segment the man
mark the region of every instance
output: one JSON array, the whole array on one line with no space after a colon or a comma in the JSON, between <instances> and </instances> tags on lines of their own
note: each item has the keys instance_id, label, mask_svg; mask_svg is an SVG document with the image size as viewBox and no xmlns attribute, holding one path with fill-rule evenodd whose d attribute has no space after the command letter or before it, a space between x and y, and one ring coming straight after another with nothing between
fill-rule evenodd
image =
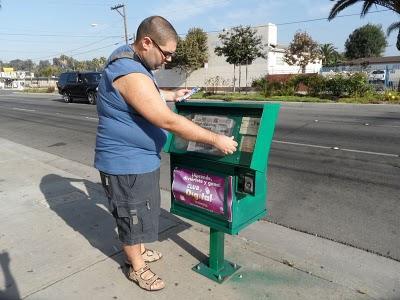
<instances>
[{"instance_id":1,"label":"man","mask_svg":"<svg viewBox=\"0 0 400 300\"><path fill-rule=\"evenodd\" d=\"M160 152L166 140L168 130L185 139L212 145L225 154L231 154L236 151L237 143L232 138L203 129L187 119L172 112L163 99L175 101L190 91L186 89L174 91L163 91L159 90L152 72L173 58L177 43L177 32L167 20L159 16L152 16L142 21L138 28L135 44L120 47L112 53L103 72L99 87L97 99L97 108L99 120L96 143L95 166L100 172L101 179L110 203L110 209L116 220L119 237L123 245L123 250L130 265L128 277L145 290L161 290L165 285L161 278L151 271L146 263L158 260L162 255L157 251L144 248L144 244L158 240L158 221L160 210L159 172L160 160Z\"/></svg>"}]
</instances>

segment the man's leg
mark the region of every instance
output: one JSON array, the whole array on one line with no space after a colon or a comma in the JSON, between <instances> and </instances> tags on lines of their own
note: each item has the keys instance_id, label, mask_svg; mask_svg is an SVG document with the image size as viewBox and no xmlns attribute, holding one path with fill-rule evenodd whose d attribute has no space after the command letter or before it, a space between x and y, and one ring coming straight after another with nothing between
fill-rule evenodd
<instances>
[{"instance_id":1,"label":"man's leg","mask_svg":"<svg viewBox=\"0 0 400 300\"><path fill-rule=\"evenodd\" d=\"M142 248L143 244L137 244L135 245L123 245L123 249L126 256L130 262L131 262L133 271L138 271L146 266L146 265L142 256ZM164 287L165 286L164 282L160 279L158 279L152 284L152 288L155 289L160 289ZM147 280L151 278L155 275L151 270L148 270L139 276L145 280Z\"/></svg>"},{"instance_id":2,"label":"man's leg","mask_svg":"<svg viewBox=\"0 0 400 300\"><path fill-rule=\"evenodd\" d=\"M123 249L128 260L132 265L134 270L136 271L144 267L145 263L141 254L142 252L142 245L144 244L137 244L135 245L123 245Z\"/></svg>"},{"instance_id":3,"label":"man's leg","mask_svg":"<svg viewBox=\"0 0 400 300\"><path fill-rule=\"evenodd\" d=\"M131 264L128 275L130 279L134 280L144 289L158 290L165 286L164 282L153 272L148 267L142 255L145 249L143 244L137 240L144 240L153 241L157 240L158 232L158 220L160 207L159 190L154 188L159 179L159 169L155 172L142 174L122 175L111 175L100 173L103 185L110 203L110 209L117 223L119 239L123 244L124 253ZM159 193L153 195L151 191ZM149 199L145 203L142 199ZM131 197L128 195L135 195L136 197Z\"/></svg>"},{"instance_id":4,"label":"man's leg","mask_svg":"<svg viewBox=\"0 0 400 300\"><path fill-rule=\"evenodd\" d=\"M160 251L150 249L146 249L145 245L142 242L140 245L140 251L143 259L145 263L148 263L157 261L162 258L162 253L158 252ZM131 259L126 254L126 264L131 265Z\"/></svg>"},{"instance_id":5,"label":"man's leg","mask_svg":"<svg viewBox=\"0 0 400 300\"><path fill-rule=\"evenodd\" d=\"M143 243L140 244L134 245L133 246L125 245L123 247L124 252L126 256L127 260L130 264L133 264L133 260L135 259L137 260L136 256L137 254L137 247L140 246L140 251L141 257L145 250L145 247ZM135 268L136 270L138 269L136 268ZM139 268L141 268L140 266Z\"/></svg>"}]
</instances>

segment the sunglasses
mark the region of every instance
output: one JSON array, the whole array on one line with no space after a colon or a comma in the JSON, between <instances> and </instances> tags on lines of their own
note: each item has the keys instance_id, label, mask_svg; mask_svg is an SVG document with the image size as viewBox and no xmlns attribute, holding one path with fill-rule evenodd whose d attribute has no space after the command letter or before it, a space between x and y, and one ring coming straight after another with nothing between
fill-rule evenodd
<instances>
[{"instance_id":1,"label":"sunglasses","mask_svg":"<svg viewBox=\"0 0 400 300\"><path fill-rule=\"evenodd\" d=\"M173 58L176 56L176 52L173 52L165 51L162 49L161 48L153 39L149 37L149 38L152 42L158 49L162 54L164 57L164 59Z\"/></svg>"}]
</instances>

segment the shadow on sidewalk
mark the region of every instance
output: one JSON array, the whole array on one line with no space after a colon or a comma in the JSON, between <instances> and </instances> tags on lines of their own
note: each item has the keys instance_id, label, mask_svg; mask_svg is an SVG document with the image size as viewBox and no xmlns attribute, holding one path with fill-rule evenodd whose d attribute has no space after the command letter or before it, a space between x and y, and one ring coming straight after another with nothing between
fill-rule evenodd
<instances>
[{"instance_id":1,"label":"shadow on sidewalk","mask_svg":"<svg viewBox=\"0 0 400 300\"><path fill-rule=\"evenodd\" d=\"M118 264L123 265L124 258L118 255L122 250L120 241L116 232L116 225L114 220L108 209L108 201L100 183L96 183L83 179L63 177L55 174L50 174L43 177L40 184L40 188L50 208L70 227L81 234L91 245L99 250L105 255L115 260ZM166 211L162 208L160 219L160 229L164 231L158 236L160 241L170 239L178 245L189 254L199 260L203 260L207 257L177 234L191 227L191 224L185 222ZM162 226L163 223L168 225L172 223L174 225L163 229Z\"/></svg>"},{"instance_id":2,"label":"shadow on sidewalk","mask_svg":"<svg viewBox=\"0 0 400 300\"><path fill-rule=\"evenodd\" d=\"M40 184L40 188L50 208L71 228L82 235L93 247L98 249L107 256L112 258L119 263L122 263L114 256L122 251L115 229L115 223L113 218L107 209L108 202L105 196L101 185L84 179L63 177L55 174L50 174L43 177Z\"/></svg>"},{"instance_id":3,"label":"shadow on sidewalk","mask_svg":"<svg viewBox=\"0 0 400 300\"><path fill-rule=\"evenodd\" d=\"M0 270L2 271L5 282L5 290L0 290L0 299L9 300L15 300L20 299L20 294L16 283L11 273L10 267L10 263L11 261L8 252L1 252L0 255Z\"/></svg>"},{"instance_id":4,"label":"shadow on sidewalk","mask_svg":"<svg viewBox=\"0 0 400 300\"><path fill-rule=\"evenodd\" d=\"M174 215L170 213L165 209L161 209L161 216L167 218L173 222L180 224L172 229L168 229L163 232L159 233L159 241L168 240L168 239L172 241L176 244L186 252L197 260L202 262L207 260L208 258L207 256L191 244L179 236L179 233L188 229L191 227L191 224L185 222Z\"/></svg>"}]
</instances>

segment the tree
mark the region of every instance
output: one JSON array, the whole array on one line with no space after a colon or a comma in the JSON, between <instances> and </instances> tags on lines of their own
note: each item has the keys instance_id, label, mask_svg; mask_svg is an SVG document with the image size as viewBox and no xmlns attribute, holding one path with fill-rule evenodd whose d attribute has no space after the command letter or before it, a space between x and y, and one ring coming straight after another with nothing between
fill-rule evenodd
<instances>
[{"instance_id":1,"label":"tree","mask_svg":"<svg viewBox=\"0 0 400 300\"><path fill-rule=\"evenodd\" d=\"M89 64L89 69L95 71L99 71L103 69L104 63L100 57L100 59L98 58L94 58L89 62L88 66Z\"/></svg>"},{"instance_id":2,"label":"tree","mask_svg":"<svg viewBox=\"0 0 400 300\"><path fill-rule=\"evenodd\" d=\"M239 66L239 91L241 84L241 66L246 64L246 85L247 83L247 66L253 62L256 58L260 57L265 58L264 46L262 42L262 38L260 36L256 35L257 31L249 26L237 26L226 32L219 34L219 38L222 45L215 48L216 55L226 57L226 61L234 66L234 71L233 86L235 90L236 75L235 77L236 66Z\"/></svg>"},{"instance_id":3,"label":"tree","mask_svg":"<svg viewBox=\"0 0 400 300\"><path fill-rule=\"evenodd\" d=\"M293 40L290 44L284 55L283 60L290 65L296 65L300 66L302 73L305 73L307 65L311 63L316 63L321 59L321 55L320 46L306 32L300 32L295 33Z\"/></svg>"},{"instance_id":4,"label":"tree","mask_svg":"<svg viewBox=\"0 0 400 300\"><path fill-rule=\"evenodd\" d=\"M36 76L42 77L41 76L49 77L52 74L48 75L48 73L52 73L49 70L50 67L51 69L51 65L49 61L47 60L40 60L38 65L36 66L35 71Z\"/></svg>"},{"instance_id":5,"label":"tree","mask_svg":"<svg viewBox=\"0 0 400 300\"><path fill-rule=\"evenodd\" d=\"M38 75L39 77L43 76L44 77L50 77L59 74L60 70L58 67L49 65L50 66L44 67L45 68L39 70Z\"/></svg>"},{"instance_id":6,"label":"tree","mask_svg":"<svg viewBox=\"0 0 400 300\"><path fill-rule=\"evenodd\" d=\"M386 37L382 29L379 25L368 24L359 28L358 28L351 33L345 43L345 54L346 58L351 59L363 58L370 57L376 57L381 56L385 49L387 45Z\"/></svg>"},{"instance_id":7,"label":"tree","mask_svg":"<svg viewBox=\"0 0 400 300\"><path fill-rule=\"evenodd\" d=\"M328 43L324 44L321 44L320 47L322 58L322 65L325 66L330 65L333 60L333 58L337 52L337 48L332 45L334 44Z\"/></svg>"},{"instance_id":8,"label":"tree","mask_svg":"<svg viewBox=\"0 0 400 300\"><path fill-rule=\"evenodd\" d=\"M71 57L64 55L62 55L58 58L53 58L53 64L63 70L74 70L76 65L78 61L74 59Z\"/></svg>"},{"instance_id":9,"label":"tree","mask_svg":"<svg viewBox=\"0 0 400 300\"><path fill-rule=\"evenodd\" d=\"M395 22L390 25L387 30L387 35L389 36L393 31L398 30L397 42L396 43L396 47L400 52L400 22Z\"/></svg>"},{"instance_id":10,"label":"tree","mask_svg":"<svg viewBox=\"0 0 400 300\"><path fill-rule=\"evenodd\" d=\"M30 59L26 60L25 59L24 65L24 67L23 65L25 71L32 71L35 67L35 63Z\"/></svg>"},{"instance_id":11,"label":"tree","mask_svg":"<svg viewBox=\"0 0 400 300\"><path fill-rule=\"evenodd\" d=\"M41 68L45 68L51 66L50 62L48 61L50 60L40 60L38 66L39 70Z\"/></svg>"},{"instance_id":12,"label":"tree","mask_svg":"<svg viewBox=\"0 0 400 300\"><path fill-rule=\"evenodd\" d=\"M190 74L194 71L202 67L208 59L208 55L207 53L208 49L207 44L207 35L202 29L198 28L190 28L185 38L186 39L179 39L177 45L176 56L173 60L169 65L169 67L176 67L185 73L185 87L186 85L186 81Z\"/></svg>"},{"instance_id":13,"label":"tree","mask_svg":"<svg viewBox=\"0 0 400 300\"><path fill-rule=\"evenodd\" d=\"M16 70L27 71L32 71L35 65L32 60L28 59L29 60L14 59L16 60L11 60L8 65Z\"/></svg>"},{"instance_id":14,"label":"tree","mask_svg":"<svg viewBox=\"0 0 400 300\"><path fill-rule=\"evenodd\" d=\"M102 57L99 58L99 63L102 69L103 67L104 69L105 63L106 65L107 58L102 56Z\"/></svg>"},{"instance_id":15,"label":"tree","mask_svg":"<svg viewBox=\"0 0 400 300\"><path fill-rule=\"evenodd\" d=\"M328 43L326 44L322 44L320 45L320 49L322 57L322 65L325 66L334 66L341 62L342 58L341 54L336 50L338 49L332 45L334 44Z\"/></svg>"},{"instance_id":16,"label":"tree","mask_svg":"<svg viewBox=\"0 0 400 300\"><path fill-rule=\"evenodd\" d=\"M373 5L377 5L385 7L399 14L400 14L400 0L338 0L332 8L329 15L328 20L330 21L336 17L338 13L342 11L348 7L353 5L358 2L363 2L362 10L360 16L363 17L367 14L369 10ZM400 52L400 22L396 22L391 24L387 30L387 34L390 35L392 31L398 30L398 33L396 47ZM333 1L335 0L330 0Z\"/></svg>"}]
</instances>

